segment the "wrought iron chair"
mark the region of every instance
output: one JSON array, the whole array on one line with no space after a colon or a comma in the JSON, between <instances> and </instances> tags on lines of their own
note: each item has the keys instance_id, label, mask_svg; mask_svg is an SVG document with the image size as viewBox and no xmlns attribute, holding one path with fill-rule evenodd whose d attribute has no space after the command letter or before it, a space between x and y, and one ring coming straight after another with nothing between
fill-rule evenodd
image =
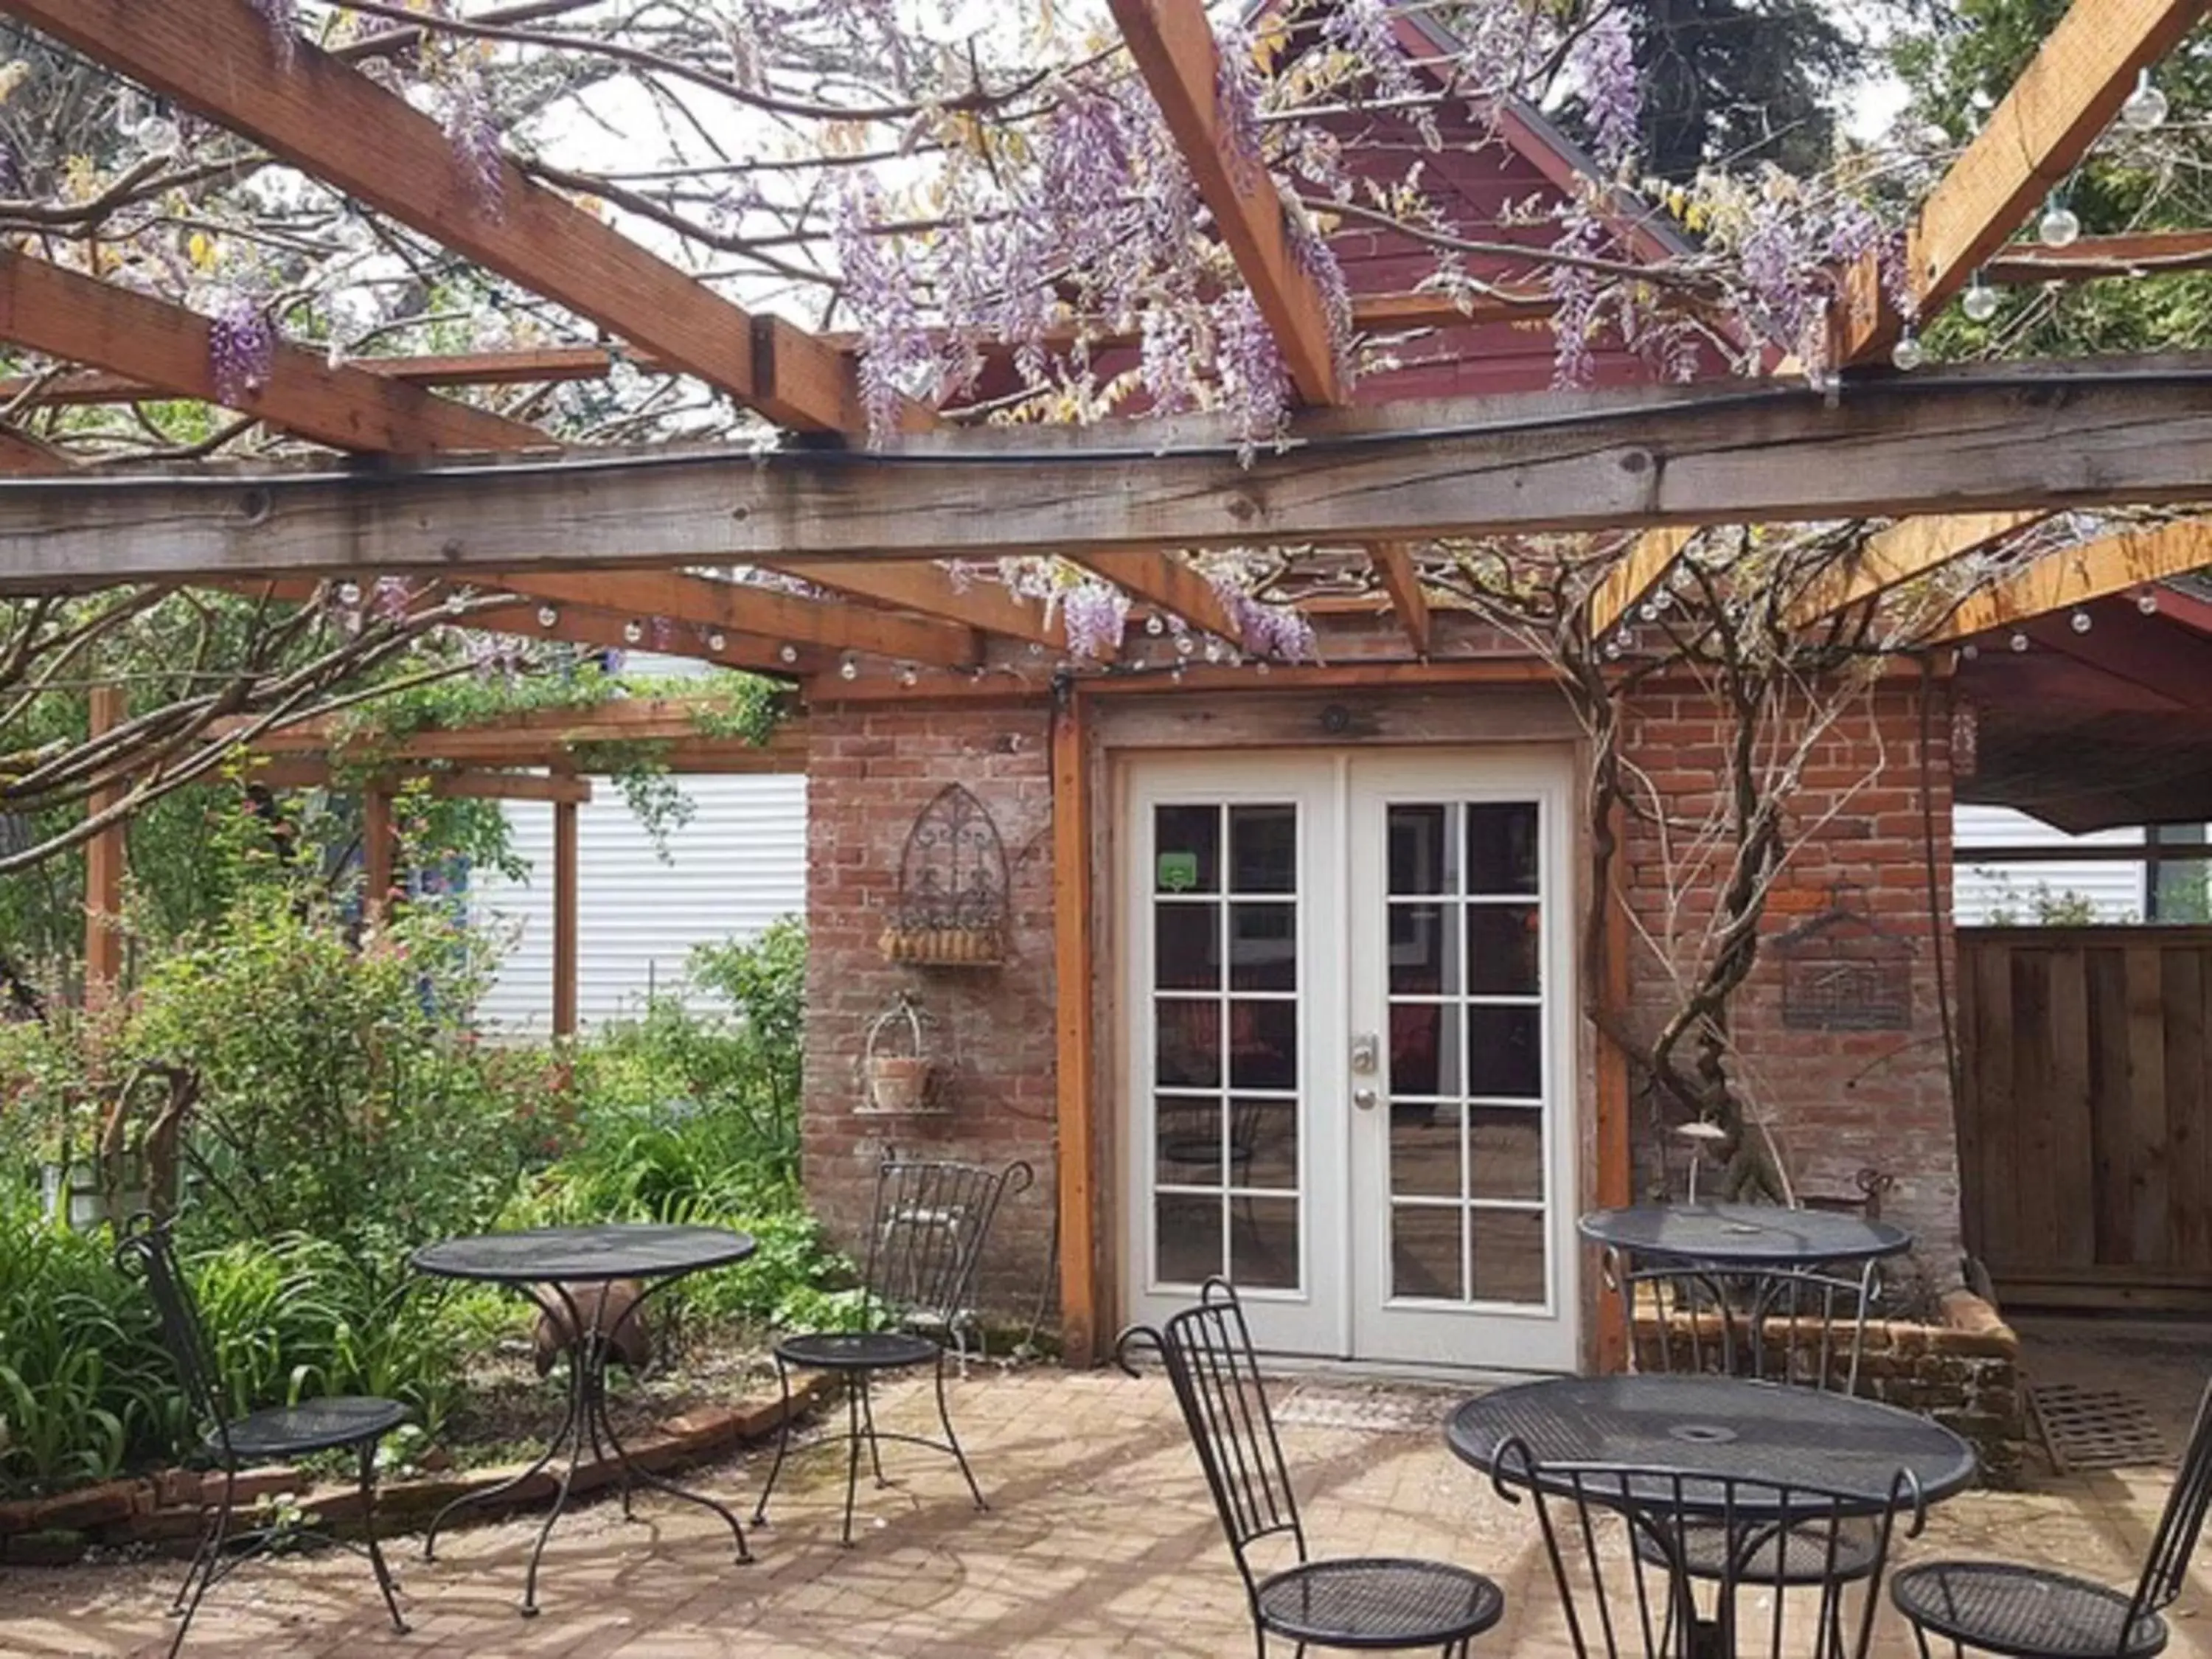
<instances>
[{"instance_id":1,"label":"wrought iron chair","mask_svg":"<svg viewBox=\"0 0 2212 1659\"><path fill-rule=\"evenodd\" d=\"M792 1422L790 1373L793 1368L830 1371L843 1379L848 1420L848 1480L842 1541L850 1547L860 1449L865 1443L878 1486L886 1486L878 1443L888 1439L946 1452L957 1461L978 1510L988 1509L951 1425L945 1397L945 1362L948 1346L965 1355L965 1334L976 1322L967 1299L993 1223L1005 1199L1031 1186L1035 1176L1029 1164L1016 1162L1002 1170L958 1162L890 1160L880 1165L863 1280L861 1330L804 1334L782 1338L773 1346L784 1408L776 1454L754 1512L755 1524L765 1525L768 1503L791 1446ZM869 1386L873 1375L933 1364L936 1402L945 1439L878 1431L872 1415Z\"/></svg>"},{"instance_id":2,"label":"wrought iron chair","mask_svg":"<svg viewBox=\"0 0 2212 1659\"><path fill-rule=\"evenodd\" d=\"M1869 1649L1882 1577L1899 1516L1907 1517L1906 1536L1917 1534L1926 1514L1916 1480L1900 1468L1879 1511L1863 1495L1672 1469L1617 1465L1539 1463L1523 1442L1511 1439L1499 1448L1492 1468L1494 1489L1510 1502L1532 1501L1573 1648L1581 1659L1641 1654L1647 1659L1735 1659L1762 1650L1776 1659L1863 1659ZM1736 1540L1703 1570L1686 1560L1682 1540L1700 1534ZM1844 1604L1849 1587L1863 1582L1864 1590L1855 1618ZM1862 1547L1869 1553L1863 1571L1851 1563ZM1698 1589L1710 1583L1705 1609L1698 1606ZM1777 1537L1791 1540L1787 1553L1771 1547Z\"/></svg>"},{"instance_id":3,"label":"wrought iron chair","mask_svg":"<svg viewBox=\"0 0 2212 1659\"><path fill-rule=\"evenodd\" d=\"M1133 1376L1133 1346L1147 1342L1161 1355L1246 1589L1260 1659L1266 1659L1270 1632L1306 1647L1398 1651L1430 1647L1463 1659L1474 1638L1497 1625L1504 1612L1504 1596L1493 1580L1443 1562L1382 1557L1310 1560L1294 1492L1270 1413L1242 1307L1228 1281L1215 1277L1204 1284L1199 1304L1172 1316L1161 1328L1132 1326L1116 1339L1115 1361ZM1280 1534L1291 1539L1296 1564L1271 1574L1256 1571L1248 1553L1256 1541Z\"/></svg>"},{"instance_id":4,"label":"wrought iron chair","mask_svg":"<svg viewBox=\"0 0 2212 1659\"><path fill-rule=\"evenodd\" d=\"M1949 1641L1957 1653L1969 1649L2026 1659L2145 1659L2165 1650L2170 1633L2163 1612L2179 1595L2212 1498L2212 1384L2208 1386L2141 1576L2131 1594L2060 1571L2004 1562L1936 1560L1902 1569L1892 1583L1892 1601L1912 1626L1923 1659L1929 1654L1929 1636Z\"/></svg>"},{"instance_id":5,"label":"wrought iron chair","mask_svg":"<svg viewBox=\"0 0 2212 1659\"><path fill-rule=\"evenodd\" d=\"M279 1524L232 1534L236 1476L242 1468L330 1450L356 1452L363 1542L357 1547L369 1562L396 1631L409 1629L397 1601L395 1583L374 1531L374 1454L381 1439L411 1417L410 1408L398 1401L364 1396L332 1396L232 1417L225 1407L222 1382L210 1361L198 1315L175 1254L168 1222L141 1212L119 1229L118 1264L143 1274L191 1411L204 1426L202 1449L224 1476L222 1492L169 1611L179 1620L168 1653L178 1653L205 1593L246 1562L302 1537L302 1529ZM226 1561L223 1552L232 1546L240 1551Z\"/></svg>"},{"instance_id":6,"label":"wrought iron chair","mask_svg":"<svg viewBox=\"0 0 2212 1659\"><path fill-rule=\"evenodd\" d=\"M1690 1262L1665 1261L1632 1268L1609 1252L1605 1273L1623 1297L1632 1364L1637 1371L1747 1377L1826 1392L1856 1394L1875 1269L1869 1262L1853 1276L1811 1269L1721 1270ZM1778 1569L1792 1582L1810 1584L1833 1570L1850 1577L1867 1577L1876 1565L1872 1539L1863 1527L1845 1527L1834 1563L1785 1529L1779 1536ZM1689 1528L1679 1543L1681 1564L1693 1577L1718 1577L1731 1547L1719 1528L1707 1525ZM1638 1550L1653 1548L1648 1538L1638 1535Z\"/></svg>"}]
</instances>

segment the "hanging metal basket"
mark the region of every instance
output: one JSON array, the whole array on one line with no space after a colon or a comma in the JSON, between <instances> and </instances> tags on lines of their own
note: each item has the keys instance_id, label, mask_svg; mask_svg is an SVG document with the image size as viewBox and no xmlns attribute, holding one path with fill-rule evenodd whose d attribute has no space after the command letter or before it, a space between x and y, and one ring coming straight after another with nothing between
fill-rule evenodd
<instances>
[{"instance_id":1,"label":"hanging metal basket","mask_svg":"<svg viewBox=\"0 0 2212 1659\"><path fill-rule=\"evenodd\" d=\"M941 1113L946 1109L940 1097L937 1066L927 1040L921 1012L908 994L902 991L891 1005L870 1022L860 1060L864 1099L860 1110L866 1114L906 1115Z\"/></svg>"},{"instance_id":2,"label":"hanging metal basket","mask_svg":"<svg viewBox=\"0 0 2212 1659\"><path fill-rule=\"evenodd\" d=\"M878 941L883 956L889 961L921 965L957 967L995 966L1005 960L1008 903L1007 866L1002 841L991 816L972 793L955 783L940 791L914 822L902 854L896 915Z\"/></svg>"}]
</instances>

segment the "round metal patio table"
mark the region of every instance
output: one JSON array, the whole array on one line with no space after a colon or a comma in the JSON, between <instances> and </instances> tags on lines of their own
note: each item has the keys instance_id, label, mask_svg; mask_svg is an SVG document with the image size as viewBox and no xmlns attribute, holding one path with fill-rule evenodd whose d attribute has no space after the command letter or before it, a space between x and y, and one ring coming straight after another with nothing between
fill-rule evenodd
<instances>
[{"instance_id":1,"label":"round metal patio table","mask_svg":"<svg viewBox=\"0 0 2212 1659\"><path fill-rule=\"evenodd\" d=\"M1910 1472L1927 1503L1950 1497L1971 1483L1978 1467L1972 1445L1951 1430L1899 1408L1844 1395L1729 1377L1648 1374L1547 1379L1501 1389L1464 1403L1448 1421L1447 1439L1452 1451L1464 1461L1515 1485L1516 1470L1497 1470L1497 1452L1509 1440L1523 1443L1536 1464L1626 1464L1863 1496L1866 1515L1887 1510L1897 1472ZM1678 1495L1673 1480L1652 1482L1647 1501L1697 1512L1701 1493L1693 1480ZM1706 1491L1716 1519L1722 1513L1723 1491L1717 1484ZM1744 1494L1737 1493L1733 1512L1745 1515ZM1638 1490L1632 1481L1626 1497L1633 1504Z\"/></svg>"},{"instance_id":2,"label":"round metal patio table","mask_svg":"<svg viewBox=\"0 0 2212 1659\"><path fill-rule=\"evenodd\" d=\"M1914 1235L1896 1224L1837 1212L1761 1205L1699 1203L1636 1206L1595 1212L1581 1217L1577 1225L1583 1237L1635 1260L1695 1262L1725 1269L1788 1268L1872 1261L1900 1255L1912 1247Z\"/></svg>"},{"instance_id":3,"label":"round metal patio table","mask_svg":"<svg viewBox=\"0 0 2212 1659\"><path fill-rule=\"evenodd\" d=\"M572 1334L564 1349L568 1382L563 1419L540 1456L517 1476L481 1492L465 1493L439 1510L425 1536L425 1559L432 1559L436 1534L454 1510L511 1492L534 1478L567 1449L567 1461L528 1562L521 1612L537 1613L536 1583L544 1546L566 1504L586 1444L596 1462L605 1443L617 1462L625 1517L629 1514L632 1486L638 1482L720 1514L732 1531L740 1563L751 1559L737 1516L724 1505L634 1463L613 1427L606 1406L606 1370L623 1327L653 1294L690 1273L740 1263L755 1254L755 1240L742 1232L704 1226L618 1224L585 1227L539 1229L457 1239L421 1248L410 1257L412 1267L429 1277L507 1285L520 1291ZM605 1324L608 1285L624 1280L641 1282L643 1289Z\"/></svg>"}]
</instances>

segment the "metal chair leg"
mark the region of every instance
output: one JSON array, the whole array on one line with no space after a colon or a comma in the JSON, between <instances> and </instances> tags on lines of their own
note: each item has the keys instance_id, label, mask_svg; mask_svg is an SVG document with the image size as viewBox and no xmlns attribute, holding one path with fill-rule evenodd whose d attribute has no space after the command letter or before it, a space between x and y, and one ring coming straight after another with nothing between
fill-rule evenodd
<instances>
[{"instance_id":1,"label":"metal chair leg","mask_svg":"<svg viewBox=\"0 0 2212 1659\"><path fill-rule=\"evenodd\" d=\"M865 1374L848 1370L846 1374L846 1399L848 1419L848 1470L842 1542L847 1548L852 1546L852 1528L861 1440L859 1407Z\"/></svg>"},{"instance_id":2,"label":"metal chair leg","mask_svg":"<svg viewBox=\"0 0 2212 1659\"><path fill-rule=\"evenodd\" d=\"M362 1501L362 1525L367 1552L396 1632L404 1635L410 1630L397 1601L395 1583L380 1547L374 1524L374 1455L377 1443L372 1441L362 1443L360 1453L360 1486Z\"/></svg>"},{"instance_id":3,"label":"metal chair leg","mask_svg":"<svg viewBox=\"0 0 2212 1659\"><path fill-rule=\"evenodd\" d=\"M780 1355L775 1360L781 1394L781 1413L777 1447L769 1474L756 1504L753 1518L756 1527L767 1525L766 1512L768 1503L788 1451L792 1432L793 1407L788 1369Z\"/></svg>"},{"instance_id":4,"label":"metal chair leg","mask_svg":"<svg viewBox=\"0 0 2212 1659\"><path fill-rule=\"evenodd\" d=\"M888 1486L881 1462L878 1437L872 1417L872 1399L869 1375L865 1371L860 1373L861 1413L876 1484L879 1489Z\"/></svg>"},{"instance_id":5,"label":"metal chair leg","mask_svg":"<svg viewBox=\"0 0 2212 1659\"><path fill-rule=\"evenodd\" d=\"M201 1601L213 1581L228 1528L234 1497L235 1469L227 1468L224 1472L224 1490L192 1592L180 1615L168 1652L170 1659L176 1659Z\"/></svg>"},{"instance_id":6,"label":"metal chair leg","mask_svg":"<svg viewBox=\"0 0 2212 1659\"><path fill-rule=\"evenodd\" d=\"M947 1444L955 1456L978 1510L987 1511L988 1508L958 1441L949 1415L945 1391L945 1351L939 1349L935 1370L935 1389L937 1404Z\"/></svg>"},{"instance_id":7,"label":"metal chair leg","mask_svg":"<svg viewBox=\"0 0 2212 1659\"><path fill-rule=\"evenodd\" d=\"M218 1519L222 1512L221 1508L209 1516L203 1526L193 1557L174 1594L168 1613L170 1617L182 1617L194 1585L211 1559L211 1548L217 1535Z\"/></svg>"}]
</instances>

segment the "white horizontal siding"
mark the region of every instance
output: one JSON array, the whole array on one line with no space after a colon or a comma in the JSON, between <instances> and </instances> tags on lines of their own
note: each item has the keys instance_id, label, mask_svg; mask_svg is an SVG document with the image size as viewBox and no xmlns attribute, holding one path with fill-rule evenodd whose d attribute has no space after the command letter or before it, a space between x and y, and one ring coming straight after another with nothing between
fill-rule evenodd
<instances>
[{"instance_id":1,"label":"white horizontal siding","mask_svg":"<svg viewBox=\"0 0 2212 1659\"><path fill-rule=\"evenodd\" d=\"M592 800L579 810L579 1018L586 1026L634 1012L649 988L674 989L695 945L754 935L779 917L805 912L805 783L801 776L699 775L677 780L696 811L690 821L668 836L669 861L662 862L615 784L598 778ZM539 802L508 804L514 848L532 866L527 881L509 882L492 870L477 872L471 909L486 925L520 930L479 1012L487 1026L516 1035L549 1031L551 1005L552 806Z\"/></svg>"},{"instance_id":2,"label":"white horizontal siding","mask_svg":"<svg viewBox=\"0 0 2212 1659\"><path fill-rule=\"evenodd\" d=\"M1959 926L1986 925L2002 913L2026 926L2036 923L2038 899L2045 890L2054 898L2076 895L2089 900L2099 921L2112 923L2142 920L2144 908L2144 866L2138 861L2059 861L1998 864L1960 854L1954 868L1954 918ZM1964 805L1954 808L1954 847L2001 846L2140 845L2144 839L2140 829L2119 829L2071 836L2028 815L2008 808Z\"/></svg>"}]
</instances>

